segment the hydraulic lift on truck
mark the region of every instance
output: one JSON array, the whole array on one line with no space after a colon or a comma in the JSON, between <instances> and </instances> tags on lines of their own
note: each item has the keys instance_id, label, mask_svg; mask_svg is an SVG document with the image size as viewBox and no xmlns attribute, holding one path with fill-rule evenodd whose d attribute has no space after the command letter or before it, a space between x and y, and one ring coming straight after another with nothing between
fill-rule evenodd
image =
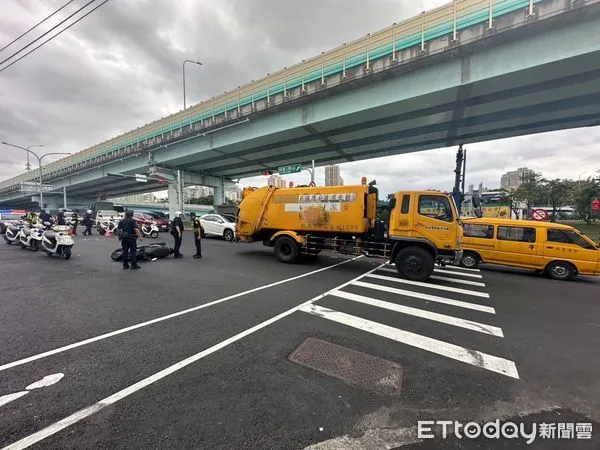
<instances>
[{"instance_id":1,"label":"hydraulic lift on truck","mask_svg":"<svg viewBox=\"0 0 600 450\"><path fill-rule=\"evenodd\" d=\"M389 223L376 220L378 192L374 181L368 184L364 176L360 185L316 187L286 188L266 187L245 189L237 218L236 237L239 242L251 242L262 241L266 245L274 248L275 255L282 262L295 263L301 255L316 255L325 250L354 256L363 255L393 262L400 276L415 281L426 281L434 270L434 264L458 264L462 255L462 227L452 195L436 191L400 191L391 197Z\"/></svg>"}]
</instances>

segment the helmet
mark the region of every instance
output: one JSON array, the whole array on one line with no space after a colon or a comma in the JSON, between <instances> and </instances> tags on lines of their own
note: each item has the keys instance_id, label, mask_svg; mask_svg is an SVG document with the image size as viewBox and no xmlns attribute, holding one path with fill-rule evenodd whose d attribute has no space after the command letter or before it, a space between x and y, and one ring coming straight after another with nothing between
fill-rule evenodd
<instances>
[{"instance_id":1,"label":"helmet","mask_svg":"<svg viewBox=\"0 0 600 450\"><path fill-rule=\"evenodd\" d=\"M195 212L191 212L190 215L192 217L196 217L196 213Z\"/></svg>"},{"instance_id":2,"label":"helmet","mask_svg":"<svg viewBox=\"0 0 600 450\"><path fill-rule=\"evenodd\" d=\"M178 217L182 215L183 213L180 211L176 211L175 214L176 217Z\"/></svg>"},{"instance_id":3,"label":"helmet","mask_svg":"<svg viewBox=\"0 0 600 450\"><path fill-rule=\"evenodd\" d=\"M88 215L89 214L92 214L92 210L87 210Z\"/></svg>"}]
</instances>

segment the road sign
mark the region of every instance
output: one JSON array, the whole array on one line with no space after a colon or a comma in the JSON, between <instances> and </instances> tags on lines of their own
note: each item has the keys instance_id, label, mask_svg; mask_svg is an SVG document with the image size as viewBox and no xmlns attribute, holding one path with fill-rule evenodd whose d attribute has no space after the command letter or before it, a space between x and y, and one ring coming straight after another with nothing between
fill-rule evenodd
<instances>
[{"instance_id":1,"label":"road sign","mask_svg":"<svg viewBox=\"0 0 600 450\"><path fill-rule=\"evenodd\" d=\"M297 173L302 171L302 165L300 164L294 164L292 165L288 165L279 167L278 170L279 174L282 175L288 174Z\"/></svg>"},{"instance_id":2,"label":"road sign","mask_svg":"<svg viewBox=\"0 0 600 450\"><path fill-rule=\"evenodd\" d=\"M309 187L316 187L316 183L313 181L311 181L309 185Z\"/></svg>"},{"instance_id":3,"label":"road sign","mask_svg":"<svg viewBox=\"0 0 600 450\"><path fill-rule=\"evenodd\" d=\"M592 210L597 211L599 211L600 209L600 200L597 198L595 198L592 202Z\"/></svg>"},{"instance_id":4,"label":"road sign","mask_svg":"<svg viewBox=\"0 0 600 450\"><path fill-rule=\"evenodd\" d=\"M135 174L135 178L137 182L142 182L146 183L147 181L147 176L142 174Z\"/></svg>"},{"instance_id":5,"label":"road sign","mask_svg":"<svg viewBox=\"0 0 600 450\"><path fill-rule=\"evenodd\" d=\"M548 218L548 214L545 210L539 209L534 209L532 212L531 218L534 220L538 221L542 221L547 219Z\"/></svg>"}]
</instances>

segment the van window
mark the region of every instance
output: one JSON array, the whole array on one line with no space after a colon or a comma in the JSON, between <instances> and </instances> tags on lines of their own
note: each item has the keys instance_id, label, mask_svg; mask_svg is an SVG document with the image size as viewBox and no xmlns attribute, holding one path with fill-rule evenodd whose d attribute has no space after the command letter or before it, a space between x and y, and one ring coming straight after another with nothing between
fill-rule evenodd
<instances>
[{"instance_id":1,"label":"van window","mask_svg":"<svg viewBox=\"0 0 600 450\"><path fill-rule=\"evenodd\" d=\"M419 198L419 214L425 216L448 222L453 222L453 215L450 203L447 197L438 195L421 195Z\"/></svg>"},{"instance_id":2,"label":"van window","mask_svg":"<svg viewBox=\"0 0 600 450\"><path fill-rule=\"evenodd\" d=\"M552 229L548 229L548 241L550 242L565 243L574 244L586 249L596 250L596 248L593 244L584 239L582 236L571 230Z\"/></svg>"},{"instance_id":3,"label":"van window","mask_svg":"<svg viewBox=\"0 0 600 450\"><path fill-rule=\"evenodd\" d=\"M401 206L401 214L408 214L409 210L410 202L410 195L403 195Z\"/></svg>"},{"instance_id":4,"label":"van window","mask_svg":"<svg viewBox=\"0 0 600 450\"><path fill-rule=\"evenodd\" d=\"M476 224L464 223L464 236L467 237L485 238L489 239L493 239L494 229L493 225L488 225Z\"/></svg>"},{"instance_id":5,"label":"van window","mask_svg":"<svg viewBox=\"0 0 600 450\"><path fill-rule=\"evenodd\" d=\"M514 241L523 242L536 242L536 229L527 227L513 227L499 226L498 229L497 238L500 240Z\"/></svg>"}]
</instances>

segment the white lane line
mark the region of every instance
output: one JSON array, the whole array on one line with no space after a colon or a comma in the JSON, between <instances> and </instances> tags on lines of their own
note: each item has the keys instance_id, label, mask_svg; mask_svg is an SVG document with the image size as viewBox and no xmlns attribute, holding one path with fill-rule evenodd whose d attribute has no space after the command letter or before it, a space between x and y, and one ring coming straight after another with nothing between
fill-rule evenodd
<instances>
[{"instance_id":1,"label":"white lane line","mask_svg":"<svg viewBox=\"0 0 600 450\"><path fill-rule=\"evenodd\" d=\"M337 290L330 293L329 295L389 310L442 323L451 325L475 331L500 337L504 337L501 328L484 324L477 322L442 314L405 306L380 300L370 297L350 293L343 291Z\"/></svg>"},{"instance_id":2,"label":"white lane line","mask_svg":"<svg viewBox=\"0 0 600 450\"><path fill-rule=\"evenodd\" d=\"M436 268L435 270L434 268L434 272L446 274L451 274L456 276L460 276L469 278L473 278L482 279L483 277L482 275L471 273L462 272L450 270Z\"/></svg>"},{"instance_id":3,"label":"white lane line","mask_svg":"<svg viewBox=\"0 0 600 450\"><path fill-rule=\"evenodd\" d=\"M478 367L514 378L519 378L518 372L515 365L512 361L431 338L402 330L372 321L308 303L300 307L300 311L308 313L342 324L355 328L434 353Z\"/></svg>"},{"instance_id":4,"label":"white lane line","mask_svg":"<svg viewBox=\"0 0 600 450\"><path fill-rule=\"evenodd\" d=\"M443 276L438 276L432 275L429 279L435 280L444 281L452 283L461 284L480 287L485 287L485 283L481 282L475 282L475 281L459 279L455 278L451 278Z\"/></svg>"},{"instance_id":5,"label":"white lane line","mask_svg":"<svg viewBox=\"0 0 600 450\"><path fill-rule=\"evenodd\" d=\"M441 268L441 270L449 270L453 272L456 271L476 272L480 272L480 269L462 268L464 267L449 265L445 265L447 266L435 266ZM396 265L392 262L390 262L386 264L390 266L392 266Z\"/></svg>"},{"instance_id":6,"label":"white lane line","mask_svg":"<svg viewBox=\"0 0 600 450\"><path fill-rule=\"evenodd\" d=\"M106 407L117 402L138 391L221 349L261 329L266 327L312 303L319 300L335 290L346 286L381 267L378 266L324 293L317 296L265 321L235 335L211 347L174 364L107 397L87 407L82 409L59 421L12 444L1 450L19 450L24 449L96 413Z\"/></svg>"},{"instance_id":7,"label":"white lane line","mask_svg":"<svg viewBox=\"0 0 600 450\"><path fill-rule=\"evenodd\" d=\"M441 290L479 297L485 298L489 298L489 294L482 292L463 289L439 285L430 283L407 280L402 278L385 276L383 275L369 274L368 277L399 283L407 284L409 285Z\"/></svg>"},{"instance_id":8,"label":"white lane line","mask_svg":"<svg viewBox=\"0 0 600 450\"><path fill-rule=\"evenodd\" d=\"M1 396L0 397L0 407L5 405L15 400L16 400L29 393L29 391L25 390L27 391L22 391L14 393Z\"/></svg>"},{"instance_id":9,"label":"white lane line","mask_svg":"<svg viewBox=\"0 0 600 450\"><path fill-rule=\"evenodd\" d=\"M472 278L482 279L483 277L482 275L472 274L459 272L443 270L444 269L434 269L434 272L442 273L447 274L451 274L457 276L471 277ZM383 268L379 269L382 271L391 272L397 274L397 270L394 268L381 267Z\"/></svg>"},{"instance_id":10,"label":"white lane line","mask_svg":"<svg viewBox=\"0 0 600 450\"><path fill-rule=\"evenodd\" d=\"M493 307L485 306L473 303L456 300L418 292L378 285L376 284L359 281L356 281L351 284L353 285L381 291L425 300L464 308L488 313L495 314L495 310Z\"/></svg>"},{"instance_id":11,"label":"white lane line","mask_svg":"<svg viewBox=\"0 0 600 450\"><path fill-rule=\"evenodd\" d=\"M97 336L44 352L25 358L2 365L0 365L0 372L8 369L63 352L82 346L105 339L134 330L190 313L221 303L279 285L285 283L290 282L328 270L353 261L361 257L361 256L347 260L293 277L282 280L235 294L204 304L147 321L130 326Z\"/></svg>"}]
</instances>

